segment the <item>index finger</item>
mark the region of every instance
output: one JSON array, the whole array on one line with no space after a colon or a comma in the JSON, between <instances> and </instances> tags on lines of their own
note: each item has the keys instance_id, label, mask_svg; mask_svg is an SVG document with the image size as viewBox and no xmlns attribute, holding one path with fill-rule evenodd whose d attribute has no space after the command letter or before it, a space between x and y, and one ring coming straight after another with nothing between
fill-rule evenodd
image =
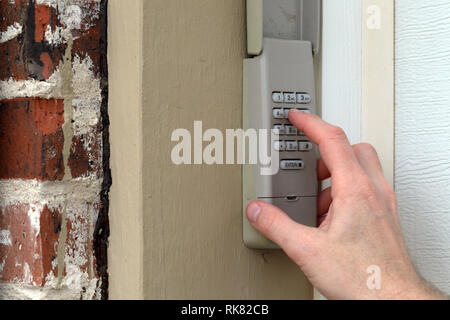
<instances>
[{"instance_id":1,"label":"index finger","mask_svg":"<svg viewBox=\"0 0 450 320\"><path fill-rule=\"evenodd\" d=\"M329 170L332 176L347 177L350 179L352 175L355 171L360 172L361 168L344 131L340 128L329 124L321 119L317 115L306 114L293 108L289 114L289 120L294 125L308 137L312 141L319 146L321 156L325 164Z\"/></svg>"}]
</instances>

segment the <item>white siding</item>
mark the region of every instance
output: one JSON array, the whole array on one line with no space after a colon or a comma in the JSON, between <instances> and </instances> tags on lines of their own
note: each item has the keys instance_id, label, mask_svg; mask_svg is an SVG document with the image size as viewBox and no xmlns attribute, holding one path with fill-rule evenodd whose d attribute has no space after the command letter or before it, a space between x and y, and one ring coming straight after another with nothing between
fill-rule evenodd
<instances>
[{"instance_id":1,"label":"white siding","mask_svg":"<svg viewBox=\"0 0 450 320\"><path fill-rule=\"evenodd\" d=\"M401 219L409 251L419 271L424 277L446 293L450 293L450 0L396 0L396 174L395 183L398 196Z\"/></svg>"}]
</instances>

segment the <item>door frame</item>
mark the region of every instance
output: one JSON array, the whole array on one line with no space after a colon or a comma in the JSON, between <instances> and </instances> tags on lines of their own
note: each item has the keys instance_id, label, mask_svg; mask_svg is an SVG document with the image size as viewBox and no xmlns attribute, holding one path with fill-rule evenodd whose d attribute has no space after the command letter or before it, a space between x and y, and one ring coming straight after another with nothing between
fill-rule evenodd
<instances>
[{"instance_id":1,"label":"door frame","mask_svg":"<svg viewBox=\"0 0 450 320\"><path fill-rule=\"evenodd\" d=\"M377 149L386 178L394 187L394 154L395 148L394 125L395 121L394 78L394 12L395 0L361 0L331 1L323 0L322 74L321 72L322 83L321 97L322 103L322 116L325 120L342 127L353 144L364 142L370 143Z\"/></svg>"}]
</instances>

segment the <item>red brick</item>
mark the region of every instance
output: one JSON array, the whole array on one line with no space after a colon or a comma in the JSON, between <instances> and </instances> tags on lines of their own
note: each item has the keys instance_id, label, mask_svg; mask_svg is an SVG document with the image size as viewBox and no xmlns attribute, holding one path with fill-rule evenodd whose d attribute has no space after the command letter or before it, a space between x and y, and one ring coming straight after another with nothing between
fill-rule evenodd
<instances>
[{"instance_id":1,"label":"red brick","mask_svg":"<svg viewBox=\"0 0 450 320\"><path fill-rule=\"evenodd\" d=\"M29 7L29 0L16 0L15 2L5 1L0 1L0 16L2 17L0 25L1 31L5 31L7 28L15 23L19 23L22 27L23 32L17 37L9 41L0 44L0 55L2 58L0 61L0 80L12 78L16 80L34 79L41 80L47 79L55 70L64 53L67 46L66 44L61 44L56 47L49 46L45 41L45 32L49 24L54 31L56 26L62 26L57 16L56 9L43 5L36 5Z\"/></svg>"},{"instance_id":2,"label":"red brick","mask_svg":"<svg viewBox=\"0 0 450 320\"><path fill-rule=\"evenodd\" d=\"M0 81L12 77L16 79L25 79L27 74L26 65L20 57L21 52L24 42L24 36L25 32L24 32L13 40L2 43L0 43L0 56L2 57L0 60ZM28 0L20 0L13 3L9 1L0 1L0 20L0 28L2 32L7 30L7 28L17 22L18 23L23 26L24 25L24 21L23 17L28 8Z\"/></svg>"},{"instance_id":3,"label":"red brick","mask_svg":"<svg viewBox=\"0 0 450 320\"><path fill-rule=\"evenodd\" d=\"M64 161L62 153L65 139L62 128L64 120L64 104L62 100L50 99L27 98L0 101L0 179L33 179L53 181L64 178ZM104 192L98 196L98 201L104 203L95 205L81 201L75 206L77 212L70 214L67 224L66 258L77 265L92 278L102 278L102 298L108 297L106 289L108 284L106 258L107 239L109 232L107 214L107 194L109 169L102 162L103 152L107 158L108 151L103 151L103 136L107 137L107 129L100 121L96 128L86 136L74 136L71 141L71 147L68 164L73 178L82 177L89 175L102 178L105 172ZM67 43L51 44L45 41L45 32L49 26L53 31L64 26L55 8L39 5L29 0L0 0L0 31L4 31L16 22L23 26L23 32L17 37L0 45L0 80L10 79L19 80L34 79L44 81L54 73L67 49ZM39 286L44 285L46 276L50 271L57 275L58 269L54 262L58 253L58 242L62 226L62 206L55 210L44 207L39 218L39 234L31 226L28 214L31 205L23 204L7 206L0 210L0 230L10 230L12 245L0 245L0 264L4 263L4 269L0 276L0 281L13 282L26 282ZM105 63L105 38L101 28L106 28L106 2L102 1L102 12L90 15L87 11L93 8L98 2L86 0L79 6L84 11L80 30L70 30L73 37L72 58L78 56L83 60L88 57L92 60L95 76L102 79L102 89L107 86ZM100 213L101 218L97 224L93 223ZM26 262L29 267L29 273L23 268Z\"/></svg>"},{"instance_id":4,"label":"red brick","mask_svg":"<svg viewBox=\"0 0 450 320\"><path fill-rule=\"evenodd\" d=\"M100 160L101 151L100 138L100 130L90 134L90 140L87 144L86 141L87 137L83 136L73 138L72 145L72 150L68 162L71 172L72 177L75 178L84 177L89 175L93 175L98 178L102 178L102 164Z\"/></svg>"},{"instance_id":5,"label":"red brick","mask_svg":"<svg viewBox=\"0 0 450 320\"><path fill-rule=\"evenodd\" d=\"M15 99L11 100L0 101L0 179L9 179L14 178L48 180L58 180L64 177L64 163L62 154L64 139L62 128L63 120L63 100L27 99Z\"/></svg>"},{"instance_id":6,"label":"red brick","mask_svg":"<svg viewBox=\"0 0 450 320\"><path fill-rule=\"evenodd\" d=\"M44 278L52 271L55 276L58 275L58 268L57 263L53 263L57 259L58 247L58 243L62 225L62 216L58 210L50 210L46 205L41 213L40 222L40 230L41 250L41 254L40 258L42 263L43 275ZM41 283L44 284L45 280Z\"/></svg>"},{"instance_id":7,"label":"red brick","mask_svg":"<svg viewBox=\"0 0 450 320\"><path fill-rule=\"evenodd\" d=\"M93 21L95 24L83 33L74 41L72 51L72 56L78 55L82 59L86 58L86 55L90 57L93 63L93 73L98 74L100 66L101 54L102 54L99 46L101 42L106 40L101 39L100 27L97 21Z\"/></svg>"},{"instance_id":8,"label":"red brick","mask_svg":"<svg viewBox=\"0 0 450 320\"><path fill-rule=\"evenodd\" d=\"M50 53L45 52L40 55L40 60L43 64L42 73L43 78L48 80L53 73L55 69L55 65L52 60L49 54Z\"/></svg>"},{"instance_id":9,"label":"red brick","mask_svg":"<svg viewBox=\"0 0 450 320\"><path fill-rule=\"evenodd\" d=\"M0 230L9 230L11 237L11 245L0 244L0 262L3 266L3 270L0 274L0 281L7 282L19 282L39 286L45 285L47 276L52 272L54 276L58 277L58 270L57 259L60 234L62 227L62 208L51 210L46 206L39 212L35 212L36 216L40 214L39 223L39 229L33 228L29 214L30 206L25 204L12 205L0 210ZM68 218L66 222L67 230L67 238L65 244L65 254L69 259L84 260L84 264L78 266L81 272L87 272L90 278L98 277L94 269L95 261L91 258L93 254L92 248L93 244L91 227L86 217L90 211L88 207L86 212L78 214L74 221L78 222L74 224ZM101 205L94 205L93 208L97 213ZM29 271L25 268L25 264L28 264ZM65 266L62 275L66 275Z\"/></svg>"},{"instance_id":10,"label":"red brick","mask_svg":"<svg viewBox=\"0 0 450 320\"><path fill-rule=\"evenodd\" d=\"M51 11L51 7L44 5L37 5L36 3L35 8L35 41L38 42L43 42L45 38L45 33L47 29L47 28L50 24Z\"/></svg>"},{"instance_id":11,"label":"red brick","mask_svg":"<svg viewBox=\"0 0 450 320\"><path fill-rule=\"evenodd\" d=\"M9 206L0 211L0 230L9 230L11 237L11 246L0 244L0 263L4 264L0 279L5 282L26 282L29 284L44 285L44 274L41 257L41 243L39 231L33 228L28 213L30 209L29 205L22 204L18 205ZM24 269L27 263L29 270Z\"/></svg>"}]
</instances>

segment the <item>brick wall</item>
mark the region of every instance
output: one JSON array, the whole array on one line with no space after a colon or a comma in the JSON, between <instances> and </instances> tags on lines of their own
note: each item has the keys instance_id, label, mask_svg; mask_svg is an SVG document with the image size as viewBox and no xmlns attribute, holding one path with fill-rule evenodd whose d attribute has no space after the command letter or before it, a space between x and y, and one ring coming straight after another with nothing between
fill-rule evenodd
<instances>
[{"instance_id":1,"label":"brick wall","mask_svg":"<svg viewBox=\"0 0 450 320\"><path fill-rule=\"evenodd\" d=\"M107 103L106 26L106 1L94 0L0 0L0 240L0 298L39 299L92 299L107 298L106 248L108 233L108 193L110 184Z\"/></svg>"}]
</instances>

